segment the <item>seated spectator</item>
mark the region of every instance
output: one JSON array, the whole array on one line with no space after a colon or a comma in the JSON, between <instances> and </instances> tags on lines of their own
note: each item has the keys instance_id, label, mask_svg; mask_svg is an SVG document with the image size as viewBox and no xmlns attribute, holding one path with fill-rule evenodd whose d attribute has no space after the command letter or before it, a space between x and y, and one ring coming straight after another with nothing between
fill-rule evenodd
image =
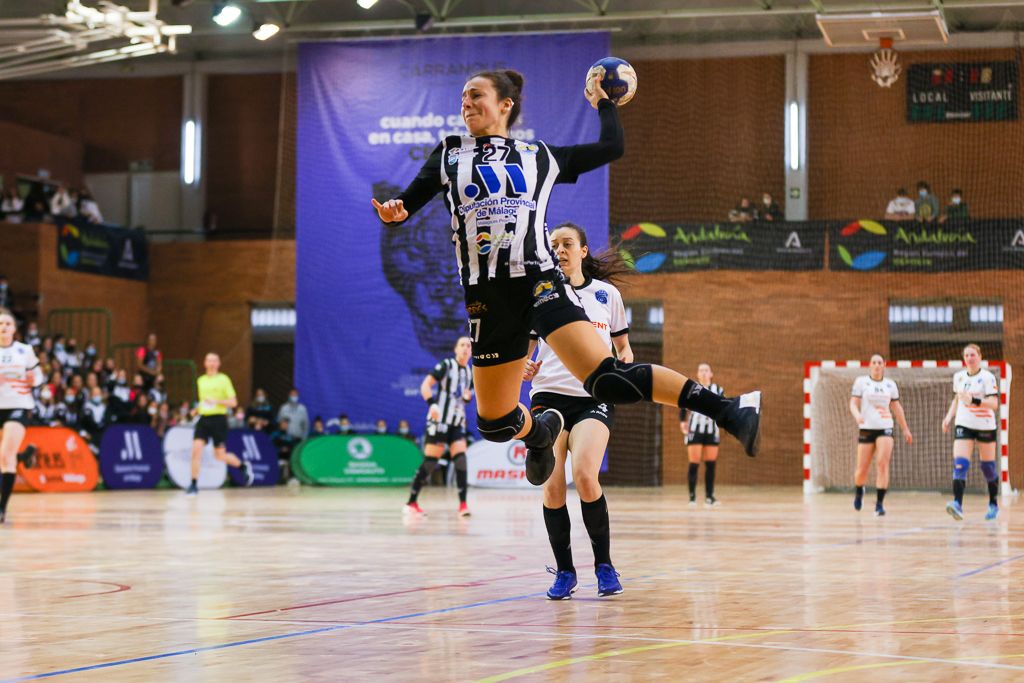
<instances>
[{"instance_id":1,"label":"seated spectator","mask_svg":"<svg viewBox=\"0 0 1024 683\"><path fill-rule=\"evenodd\" d=\"M23 216L22 214L24 205L24 201L18 196L17 191L13 188L8 188L3 193L0 203L0 214L2 214L2 219L10 223L21 223Z\"/></svg>"},{"instance_id":2,"label":"seated spectator","mask_svg":"<svg viewBox=\"0 0 1024 683\"><path fill-rule=\"evenodd\" d=\"M318 415L314 419L312 425L312 430L310 434L310 438L317 437L325 435L325 428L324 423L322 417Z\"/></svg>"},{"instance_id":3,"label":"seated spectator","mask_svg":"<svg viewBox=\"0 0 1024 683\"><path fill-rule=\"evenodd\" d=\"M387 421L382 418L376 421L375 428L375 433L379 435L387 435L388 431Z\"/></svg>"},{"instance_id":4,"label":"seated spectator","mask_svg":"<svg viewBox=\"0 0 1024 683\"><path fill-rule=\"evenodd\" d=\"M785 220L780 208L769 192L763 192L762 203L758 210L760 220L770 222L775 222Z\"/></svg>"},{"instance_id":5,"label":"seated spectator","mask_svg":"<svg viewBox=\"0 0 1024 683\"><path fill-rule=\"evenodd\" d=\"M132 379L132 381L129 399L133 404L137 396L141 393L148 393L145 386L145 381L141 373L135 373Z\"/></svg>"},{"instance_id":6,"label":"seated spectator","mask_svg":"<svg viewBox=\"0 0 1024 683\"><path fill-rule=\"evenodd\" d=\"M78 212L78 208L76 203L69 193L66 187L61 184L50 198L49 203L50 214L55 217L62 217L73 218L77 216Z\"/></svg>"},{"instance_id":7,"label":"seated spectator","mask_svg":"<svg viewBox=\"0 0 1024 683\"><path fill-rule=\"evenodd\" d=\"M903 221L914 220L916 213L916 206L914 200L910 199L907 194L905 188L901 187L896 190L896 197L889 202L885 212L885 219L892 221Z\"/></svg>"},{"instance_id":8,"label":"seated spectator","mask_svg":"<svg viewBox=\"0 0 1024 683\"><path fill-rule=\"evenodd\" d=\"M191 426L195 418L194 418L190 404L188 401L182 401L179 405L172 419L172 424L176 426Z\"/></svg>"},{"instance_id":9,"label":"seated spectator","mask_svg":"<svg viewBox=\"0 0 1024 683\"><path fill-rule=\"evenodd\" d=\"M173 424L173 417L171 414L169 403L163 402L158 405L157 413L152 422L152 426L159 438L163 439L167 431Z\"/></svg>"},{"instance_id":10,"label":"seated spectator","mask_svg":"<svg viewBox=\"0 0 1024 683\"><path fill-rule=\"evenodd\" d=\"M132 407L132 391L128 384L126 371L122 369L117 371L113 378L108 385L108 407L111 414L110 419L111 422L120 421L120 419L128 414Z\"/></svg>"},{"instance_id":11,"label":"seated spectator","mask_svg":"<svg viewBox=\"0 0 1024 683\"><path fill-rule=\"evenodd\" d=\"M68 371L72 373L77 373L81 369L83 362L83 358L82 354L77 347L77 341L73 338L69 338L65 347L65 358L63 364Z\"/></svg>"},{"instance_id":12,"label":"seated spectator","mask_svg":"<svg viewBox=\"0 0 1024 683\"><path fill-rule=\"evenodd\" d=\"M56 334L53 338L53 359L63 367L67 364L66 348L64 343L65 339L62 334Z\"/></svg>"},{"instance_id":13,"label":"seated spectator","mask_svg":"<svg viewBox=\"0 0 1024 683\"><path fill-rule=\"evenodd\" d=\"M108 424L107 406L101 389L97 386L91 390L89 401L83 407L81 419L79 423L80 430L83 436L92 443L98 444L102 432Z\"/></svg>"},{"instance_id":14,"label":"seated spectator","mask_svg":"<svg viewBox=\"0 0 1024 683\"><path fill-rule=\"evenodd\" d=\"M22 213L25 221L44 221L49 214L49 202L43 185L39 183L34 183L24 199Z\"/></svg>"},{"instance_id":15,"label":"seated spectator","mask_svg":"<svg viewBox=\"0 0 1024 683\"><path fill-rule=\"evenodd\" d=\"M739 204L729 212L728 218L730 222L737 223L747 223L757 219L757 210L751 203L748 197L742 197Z\"/></svg>"},{"instance_id":16,"label":"seated spectator","mask_svg":"<svg viewBox=\"0 0 1024 683\"><path fill-rule=\"evenodd\" d=\"M13 298L6 275L0 275L0 308L5 308L9 310L13 310Z\"/></svg>"},{"instance_id":17,"label":"seated spectator","mask_svg":"<svg viewBox=\"0 0 1024 683\"><path fill-rule=\"evenodd\" d=\"M60 423L67 427L77 430L82 405L81 398L84 398L75 389L67 388L64 392L62 404L57 410Z\"/></svg>"},{"instance_id":18,"label":"seated spectator","mask_svg":"<svg viewBox=\"0 0 1024 683\"><path fill-rule=\"evenodd\" d=\"M157 376L162 373L162 354L157 347L157 335L151 332L147 337L146 344L138 348L135 353L136 359L136 372L142 375L146 389L152 388Z\"/></svg>"},{"instance_id":19,"label":"seated spectator","mask_svg":"<svg viewBox=\"0 0 1024 683\"><path fill-rule=\"evenodd\" d=\"M149 425L152 421L152 416L149 411L150 404L149 399L146 393L141 392L136 395L134 402L132 401L131 406L127 413L119 417L117 421L121 423L134 424L142 424Z\"/></svg>"},{"instance_id":20,"label":"seated spectator","mask_svg":"<svg viewBox=\"0 0 1024 683\"><path fill-rule=\"evenodd\" d=\"M242 406L237 406L233 411L228 412L228 423L229 429L244 429L246 426L245 410Z\"/></svg>"},{"instance_id":21,"label":"seated spectator","mask_svg":"<svg viewBox=\"0 0 1024 683\"><path fill-rule=\"evenodd\" d=\"M411 433L410 425L408 421L409 420L401 419L398 424L397 434L412 441L416 440Z\"/></svg>"},{"instance_id":22,"label":"seated spectator","mask_svg":"<svg viewBox=\"0 0 1024 683\"><path fill-rule=\"evenodd\" d=\"M83 189L80 194L80 199L78 208L79 215L90 222L98 224L103 222L103 218L97 203L88 190Z\"/></svg>"},{"instance_id":23,"label":"seated spectator","mask_svg":"<svg viewBox=\"0 0 1024 683\"><path fill-rule=\"evenodd\" d=\"M939 217L939 204L938 200L931 192L929 184L924 181L919 181L917 185L918 194L918 198L915 202L915 215L917 220L921 222L934 222Z\"/></svg>"},{"instance_id":24,"label":"seated spectator","mask_svg":"<svg viewBox=\"0 0 1024 683\"><path fill-rule=\"evenodd\" d=\"M266 391L262 388L257 388L254 394L253 400L246 413L246 421L249 428L258 431L262 431L269 434L272 430L271 427L274 421L274 410L268 399Z\"/></svg>"},{"instance_id":25,"label":"seated spectator","mask_svg":"<svg viewBox=\"0 0 1024 683\"><path fill-rule=\"evenodd\" d=\"M41 338L38 331L38 327L37 322L28 322L25 333L25 343L26 343L38 349L41 344Z\"/></svg>"},{"instance_id":26,"label":"seated spectator","mask_svg":"<svg viewBox=\"0 0 1024 683\"><path fill-rule=\"evenodd\" d=\"M156 377L153 385L148 392L150 401L158 406L167 401L167 393L165 389L165 377L161 374Z\"/></svg>"},{"instance_id":27,"label":"seated spectator","mask_svg":"<svg viewBox=\"0 0 1024 683\"><path fill-rule=\"evenodd\" d=\"M291 433L288 417L279 418L278 427L271 435L271 439L274 445L277 450L279 459L289 459L294 446L298 444L300 440L295 438Z\"/></svg>"},{"instance_id":28,"label":"seated spectator","mask_svg":"<svg viewBox=\"0 0 1024 683\"><path fill-rule=\"evenodd\" d=\"M963 202L961 189L954 189L951 194L949 201L945 208L945 213L940 219L939 223L944 223L948 221L953 223L967 220L969 217L967 204Z\"/></svg>"},{"instance_id":29,"label":"seated spectator","mask_svg":"<svg viewBox=\"0 0 1024 683\"><path fill-rule=\"evenodd\" d=\"M87 367L91 368L97 359L98 353L94 340L88 340L85 348L82 353L82 367Z\"/></svg>"},{"instance_id":30,"label":"seated spectator","mask_svg":"<svg viewBox=\"0 0 1024 683\"><path fill-rule=\"evenodd\" d=\"M283 419L288 419L290 433L296 441L300 441L308 436L309 426L309 422L308 413L306 407L299 402L299 391L294 388L289 392L288 401L280 407L277 416L278 423Z\"/></svg>"},{"instance_id":31,"label":"seated spectator","mask_svg":"<svg viewBox=\"0 0 1024 683\"><path fill-rule=\"evenodd\" d=\"M38 423L45 426L53 426L59 423L59 413L55 393L48 384L43 384L40 390L35 413L35 418Z\"/></svg>"},{"instance_id":32,"label":"seated spectator","mask_svg":"<svg viewBox=\"0 0 1024 683\"><path fill-rule=\"evenodd\" d=\"M115 361L111 358L106 358L103 365L103 370L100 375L101 379L101 383L108 383L115 379L117 372Z\"/></svg>"},{"instance_id":33,"label":"seated spectator","mask_svg":"<svg viewBox=\"0 0 1024 683\"><path fill-rule=\"evenodd\" d=\"M326 432L329 434L336 434L345 435L354 433L349 417L343 413L338 418L328 421L326 428Z\"/></svg>"}]
</instances>

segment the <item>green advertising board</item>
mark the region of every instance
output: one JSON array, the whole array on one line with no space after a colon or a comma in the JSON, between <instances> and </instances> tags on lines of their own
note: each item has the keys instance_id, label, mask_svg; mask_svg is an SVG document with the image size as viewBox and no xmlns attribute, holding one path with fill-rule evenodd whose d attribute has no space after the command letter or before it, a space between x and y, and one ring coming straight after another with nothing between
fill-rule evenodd
<instances>
[{"instance_id":1,"label":"green advertising board","mask_svg":"<svg viewBox=\"0 0 1024 683\"><path fill-rule=\"evenodd\" d=\"M391 435L329 435L306 440L291 455L292 469L298 479L305 484L329 486L404 486L411 482L422 460L422 456L416 444L404 438Z\"/></svg>"}]
</instances>

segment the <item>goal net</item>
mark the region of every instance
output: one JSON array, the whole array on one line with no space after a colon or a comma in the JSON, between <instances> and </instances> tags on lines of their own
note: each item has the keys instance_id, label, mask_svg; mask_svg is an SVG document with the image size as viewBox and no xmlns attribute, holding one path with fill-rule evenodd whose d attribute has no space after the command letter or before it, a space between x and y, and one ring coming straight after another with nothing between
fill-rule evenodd
<instances>
[{"instance_id":1,"label":"goal net","mask_svg":"<svg viewBox=\"0 0 1024 683\"><path fill-rule=\"evenodd\" d=\"M941 490L951 488L953 433L943 433L941 424L952 399L952 377L963 367L961 362L900 361L887 363L886 376L897 383L908 425L914 437L912 446L907 444L898 425L894 431L895 446L890 471L890 488L897 489ZM805 492L852 489L856 460L858 427L849 410L851 391L855 378L868 373L868 361L823 362L806 364L805 379L805 407L804 482ZM989 361L982 364L998 378L1000 392L997 451L1001 467L1002 494L1008 494L1008 411L1010 367L1002 362ZM985 482L976 460L968 475L968 490L984 491ZM873 486L875 472L873 466L867 485Z\"/></svg>"}]
</instances>

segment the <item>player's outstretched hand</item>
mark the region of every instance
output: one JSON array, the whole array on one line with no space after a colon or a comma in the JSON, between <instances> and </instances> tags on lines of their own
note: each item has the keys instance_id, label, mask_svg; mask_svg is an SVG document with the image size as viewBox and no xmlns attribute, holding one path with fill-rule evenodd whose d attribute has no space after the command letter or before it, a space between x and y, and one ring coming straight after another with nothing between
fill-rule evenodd
<instances>
[{"instance_id":1,"label":"player's outstretched hand","mask_svg":"<svg viewBox=\"0 0 1024 683\"><path fill-rule=\"evenodd\" d=\"M609 98L607 93L603 89L600 84L601 82L601 76L595 75L591 80L584 93L586 98L593 108L597 109L600 100Z\"/></svg>"},{"instance_id":2,"label":"player's outstretched hand","mask_svg":"<svg viewBox=\"0 0 1024 683\"><path fill-rule=\"evenodd\" d=\"M537 362L527 359L525 365L523 377L523 381L530 381L538 372L543 362L544 361L537 361Z\"/></svg>"},{"instance_id":3,"label":"player's outstretched hand","mask_svg":"<svg viewBox=\"0 0 1024 683\"><path fill-rule=\"evenodd\" d=\"M907 444L910 445L913 443L913 437L912 433L908 430L909 431L904 431L904 437Z\"/></svg>"},{"instance_id":4,"label":"player's outstretched hand","mask_svg":"<svg viewBox=\"0 0 1024 683\"><path fill-rule=\"evenodd\" d=\"M944 433L948 433L950 426L950 420L948 417L943 419L942 425L942 429Z\"/></svg>"},{"instance_id":5,"label":"player's outstretched hand","mask_svg":"<svg viewBox=\"0 0 1024 683\"><path fill-rule=\"evenodd\" d=\"M409 216L408 211L404 208L404 204L403 200L397 199L391 199L386 201L382 204L372 197L371 200L372 204L377 211L380 218L384 223L400 222L406 220Z\"/></svg>"}]
</instances>

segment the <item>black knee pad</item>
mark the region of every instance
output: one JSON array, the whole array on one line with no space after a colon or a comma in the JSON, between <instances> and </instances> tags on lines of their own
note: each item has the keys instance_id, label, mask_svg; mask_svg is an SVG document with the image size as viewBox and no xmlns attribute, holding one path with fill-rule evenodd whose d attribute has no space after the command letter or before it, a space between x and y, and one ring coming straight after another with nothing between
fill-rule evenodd
<instances>
[{"instance_id":1,"label":"black knee pad","mask_svg":"<svg viewBox=\"0 0 1024 683\"><path fill-rule=\"evenodd\" d=\"M504 416L494 420L489 420L478 416L478 430L485 440L495 442L506 442L512 440L522 430L525 423L525 414L518 404L513 411Z\"/></svg>"},{"instance_id":2,"label":"black knee pad","mask_svg":"<svg viewBox=\"0 0 1024 683\"><path fill-rule=\"evenodd\" d=\"M467 471L467 461L466 454L463 452L457 454L453 456L453 462L454 466L457 471Z\"/></svg>"},{"instance_id":3,"label":"black knee pad","mask_svg":"<svg viewBox=\"0 0 1024 683\"><path fill-rule=\"evenodd\" d=\"M652 391L653 370L651 364L626 363L608 356L584 382L584 387L588 393L596 399L614 404L629 404L651 399Z\"/></svg>"},{"instance_id":4,"label":"black knee pad","mask_svg":"<svg viewBox=\"0 0 1024 683\"><path fill-rule=\"evenodd\" d=\"M421 467L426 474L429 475L435 470L438 465L438 458L428 457L424 457Z\"/></svg>"}]
</instances>

